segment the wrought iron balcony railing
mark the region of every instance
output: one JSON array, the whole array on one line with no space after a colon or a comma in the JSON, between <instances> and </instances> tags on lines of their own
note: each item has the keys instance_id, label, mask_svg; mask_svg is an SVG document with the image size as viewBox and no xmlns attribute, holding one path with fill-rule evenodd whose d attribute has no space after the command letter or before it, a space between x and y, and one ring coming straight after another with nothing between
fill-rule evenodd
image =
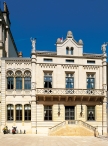
<instances>
[{"instance_id":1,"label":"wrought iron balcony railing","mask_svg":"<svg viewBox=\"0 0 108 146\"><path fill-rule=\"evenodd\" d=\"M93 96L98 95L102 95L100 96L104 95L104 90L102 89L73 89L59 88L37 88L37 94L41 94L52 95L95 95Z\"/></svg>"}]
</instances>

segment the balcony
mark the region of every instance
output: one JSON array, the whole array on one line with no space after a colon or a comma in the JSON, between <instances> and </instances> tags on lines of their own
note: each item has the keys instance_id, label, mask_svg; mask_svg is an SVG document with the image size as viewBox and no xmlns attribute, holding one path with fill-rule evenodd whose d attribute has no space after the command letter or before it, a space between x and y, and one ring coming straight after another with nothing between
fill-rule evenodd
<instances>
[{"instance_id":1,"label":"balcony","mask_svg":"<svg viewBox=\"0 0 108 146\"><path fill-rule=\"evenodd\" d=\"M69 95L73 96L71 95L76 96L82 95L85 96L104 96L104 90L102 89L73 89L59 88L37 88L37 93L35 94L40 95Z\"/></svg>"}]
</instances>

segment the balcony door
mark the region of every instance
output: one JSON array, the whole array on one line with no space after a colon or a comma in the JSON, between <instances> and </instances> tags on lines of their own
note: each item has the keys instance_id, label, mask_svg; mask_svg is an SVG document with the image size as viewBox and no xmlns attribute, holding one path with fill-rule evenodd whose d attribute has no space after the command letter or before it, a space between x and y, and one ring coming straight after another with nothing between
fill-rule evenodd
<instances>
[{"instance_id":1,"label":"balcony door","mask_svg":"<svg viewBox=\"0 0 108 146\"><path fill-rule=\"evenodd\" d=\"M65 120L74 120L75 118L75 113L74 106L65 106Z\"/></svg>"}]
</instances>

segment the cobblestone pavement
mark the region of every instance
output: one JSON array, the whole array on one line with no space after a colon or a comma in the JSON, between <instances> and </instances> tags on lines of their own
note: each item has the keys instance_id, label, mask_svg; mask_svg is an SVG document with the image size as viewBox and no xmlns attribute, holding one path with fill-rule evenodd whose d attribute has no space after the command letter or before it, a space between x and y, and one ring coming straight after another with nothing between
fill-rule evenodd
<instances>
[{"instance_id":1,"label":"cobblestone pavement","mask_svg":"<svg viewBox=\"0 0 108 146\"><path fill-rule=\"evenodd\" d=\"M93 137L89 137L87 136L88 137L72 136L61 136L57 137L51 136L38 136L33 134L31 135L18 134L14 135L10 134L0 134L0 146L108 146L108 138L102 137L97 137L99 138Z\"/></svg>"}]
</instances>

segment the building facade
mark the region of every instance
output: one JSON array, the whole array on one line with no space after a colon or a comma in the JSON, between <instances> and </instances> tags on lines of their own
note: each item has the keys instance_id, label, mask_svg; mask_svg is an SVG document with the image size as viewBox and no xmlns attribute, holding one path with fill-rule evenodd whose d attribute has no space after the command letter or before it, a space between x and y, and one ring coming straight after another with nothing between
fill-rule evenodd
<instances>
[{"instance_id":1,"label":"building facade","mask_svg":"<svg viewBox=\"0 0 108 146\"><path fill-rule=\"evenodd\" d=\"M56 48L57 52L37 52L35 48L35 39L32 40L32 47L31 58L25 58L21 57L15 58L7 57L9 58L2 58L1 65L1 99L2 111L1 122L2 126L7 124L10 129L13 126L17 126L19 129L24 130L28 133L42 133L44 128L44 132L48 133L48 128L66 120L81 120L88 123L93 126L98 126L98 130L101 134L101 132L106 133L106 95L106 54L104 50L102 54L83 54L83 43L80 39L78 43L74 39L71 31L68 31L67 35L65 40L57 39Z\"/></svg>"},{"instance_id":2,"label":"building facade","mask_svg":"<svg viewBox=\"0 0 108 146\"><path fill-rule=\"evenodd\" d=\"M6 124L10 130L12 126L16 126L19 131L26 131L26 133L35 133L39 134L43 133L48 134L49 128L58 124L64 121L76 121L80 120L93 126L97 128L100 134L107 134L107 115L106 111L107 99L107 95L106 68L106 51L105 53L106 46L102 44L102 54L89 54L83 53L83 40L76 42L71 31L67 31L67 35L65 40L58 38L56 44L56 52L48 52L36 51L36 40L31 38L32 45L31 58L25 58L20 54L18 58L18 54L16 50L16 54L12 53L15 56L7 55L2 55L1 62L1 104L0 102L1 110L1 131ZM13 53L16 49L15 47L13 51L11 46L10 49Z\"/></svg>"}]
</instances>

